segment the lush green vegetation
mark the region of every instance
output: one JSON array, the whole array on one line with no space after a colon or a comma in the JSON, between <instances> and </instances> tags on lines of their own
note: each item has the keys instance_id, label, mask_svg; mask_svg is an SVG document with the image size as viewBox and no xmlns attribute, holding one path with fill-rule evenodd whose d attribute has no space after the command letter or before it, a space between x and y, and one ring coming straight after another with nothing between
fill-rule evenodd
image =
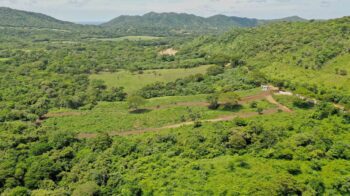
<instances>
[{"instance_id":1,"label":"lush green vegetation","mask_svg":"<svg viewBox=\"0 0 350 196\"><path fill-rule=\"evenodd\" d=\"M80 25L68 22L58 20L49 16L38 13L16 10L4 7L0 7L0 27L4 27L11 28L12 31L7 33L12 34L14 29L23 34L34 34L31 32L23 31L23 29L34 31L39 30L35 34L36 37L44 30L51 32L51 34L61 33L57 38L62 38L62 33L67 34L73 35L77 37L85 37L92 36L96 38L101 38L105 40L111 40L110 36L117 37L123 36L133 40L141 38L154 39L147 36L170 36L168 35L184 36L202 34L223 32L232 28L245 27L252 27L264 24L281 21L304 21L304 19L297 17L290 17L274 20L261 20L248 18L234 17L222 15L217 15L207 18L188 14L166 13L157 13L151 12L141 16L121 16L101 25ZM46 36L45 40L53 35L41 34Z\"/></svg>"},{"instance_id":2,"label":"lush green vegetation","mask_svg":"<svg viewBox=\"0 0 350 196\"><path fill-rule=\"evenodd\" d=\"M193 51L203 54L209 60L213 63L230 64L230 66L240 66L245 65L251 68L258 68L270 82L281 87L290 89L305 96L310 96L320 99L335 102L339 102L345 105L349 105L348 70L348 64L350 44L349 38L350 34L349 17L323 22L317 21L273 24L259 28L234 30L225 34L220 37L201 37L183 47L180 51L186 53Z\"/></svg>"},{"instance_id":3,"label":"lush green vegetation","mask_svg":"<svg viewBox=\"0 0 350 196\"><path fill-rule=\"evenodd\" d=\"M111 38L95 38L92 40L108 41L122 41L126 40L133 41L143 41L154 40L161 39L161 37L149 36L123 36L125 37Z\"/></svg>"},{"instance_id":4,"label":"lush green vegetation","mask_svg":"<svg viewBox=\"0 0 350 196\"><path fill-rule=\"evenodd\" d=\"M179 37L135 37L119 38L108 30L90 28L54 29L50 25L59 21L42 16L25 13L35 18L44 17L44 24L30 17L23 21L32 26L0 27L0 195L241 195L350 195L350 116L347 110L350 102L349 78L350 42L350 21L348 17L327 21L283 22L255 28L233 30L219 36ZM275 94L270 91L262 92L260 86L268 83L292 92ZM14 16L11 10L6 10L7 15ZM173 53L163 52L170 49Z\"/></svg>"}]
</instances>

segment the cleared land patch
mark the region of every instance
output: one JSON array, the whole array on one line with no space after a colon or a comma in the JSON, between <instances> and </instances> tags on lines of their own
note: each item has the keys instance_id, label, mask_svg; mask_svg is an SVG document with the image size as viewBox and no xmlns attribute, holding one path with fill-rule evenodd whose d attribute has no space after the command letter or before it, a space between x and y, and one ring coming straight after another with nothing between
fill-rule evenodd
<instances>
[{"instance_id":1,"label":"cleared land patch","mask_svg":"<svg viewBox=\"0 0 350 196\"><path fill-rule=\"evenodd\" d=\"M132 73L128 71L121 71L113 73L105 72L97 74L91 75L89 79L97 79L105 81L106 85L109 87L124 87L127 93L132 93L136 91L149 84L157 82L169 82L174 81L179 78L183 78L192 75L202 73L200 74L204 74L211 65L206 65L198 67L187 69L169 69L149 70L145 71L141 74L136 73Z\"/></svg>"},{"instance_id":2,"label":"cleared land patch","mask_svg":"<svg viewBox=\"0 0 350 196\"><path fill-rule=\"evenodd\" d=\"M164 50L158 53L161 55L164 55L175 56L178 51L172 48L170 48L165 50Z\"/></svg>"},{"instance_id":3,"label":"cleared land patch","mask_svg":"<svg viewBox=\"0 0 350 196\"><path fill-rule=\"evenodd\" d=\"M10 60L9 58L0 58L0 62L4 62Z\"/></svg>"},{"instance_id":4,"label":"cleared land patch","mask_svg":"<svg viewBox=\"0 0 350 196\"><path fill-rule=\"evenodd\" d=\"M125 37L111 38L92 38L92 40L105 41L122 41L126 40L133 41L149 41L154 40L161 39L161 37L149 36L123 36Z\"/></svg>"},{"instance_id":5,"label":"cleared land patch","mask_svg":"<svg viewBox=\"0 0 350 196\"><path fill-rule=\"evenodd\" d=\"M232 110L221 109L215 110L210 110L204 105L197 103L204 103L205 95L199 95L197 96L175 97L166 97L148 100L150 101L145 107L145 112L136 114L130 113L125 102L107 103L102 102L97 107L90 111L87 111L78 115L67 116L61 115L50 115L53 117L45 121L43 125L57 129L68 130L73 132L80 133L79 137L84 138L94 137L98 133L104 132L113 135L127 135L147 132L158 131L164 129L177 128L186 125L190 125L194 124L193 116L204 122L216 122L233 120L238 117L247 118L259 115L256 108L251 108L249 104L252 96L248 96L247 103L243 103L244 98L242 98L242 106ZM260 96L255 96L258 107L262 109L261 115L273 114L279 111L285 111L285 106L278 104L278 102L264 93L260 93ZM183 103L193 103L192 106L184 106ZM72 111L71 113L76 114L77 112Z\"/></svg>"},{"instance_id":6,"label":"cleared land patch","mask_svg":"<svg viewBox=\"0 0 350 196\"><path fill-rule=\"evenodd\" d=\"M325 65L321 69L316 71L311 69L306 69L302 67L292 66L284 64L279 63L275 63L268 67L261 70L270 77L274 79L279 79L283 80L290 81L295 84L302 83L306 83L310 85L320 86L327 87L327 89L342 89L342 91L350 92L348 88L350 85L350 55L346 54L338 57L329 62ZM337 71L344 70L348 73L345 75L336 74Z\"/></svg>"}]
</instances>

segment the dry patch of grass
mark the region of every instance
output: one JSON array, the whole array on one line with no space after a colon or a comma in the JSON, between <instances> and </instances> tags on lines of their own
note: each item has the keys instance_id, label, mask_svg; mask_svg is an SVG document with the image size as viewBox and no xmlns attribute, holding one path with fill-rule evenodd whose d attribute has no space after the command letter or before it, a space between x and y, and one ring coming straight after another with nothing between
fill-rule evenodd
<instances>
[{"instance_id":1,"label":"dry patch of grass","mask_svg":"<svg viewBox=\"0 0 350 196\"><path fill-rule=\"evenodd\" d=\"M159 52L160 55L162 55L175 56L176 55L178 51L172 48L170 48Z\"/></svg>"}]
</instances>

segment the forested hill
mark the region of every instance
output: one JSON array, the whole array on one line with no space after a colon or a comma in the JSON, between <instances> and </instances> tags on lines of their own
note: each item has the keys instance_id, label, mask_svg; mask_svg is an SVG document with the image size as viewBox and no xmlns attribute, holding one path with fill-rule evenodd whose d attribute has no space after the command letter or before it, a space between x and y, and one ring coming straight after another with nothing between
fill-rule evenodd
<instances>
[{"instance_id":1,"label":"forested hill","mask_svg":"<svg viewBox=\"0 0 350 196\"><path fill-rule=\"evenodd\" d=\"M78 27L82 26L73 23L62 21L46 15L38 13L23 11L4 7L0 7L0 26L21 27L33 27L42 28L63 29L69 29Z\"/></svg>"},{"instance_id":2,"label":"forested hill","mask_svg":"<svg viewBox=\"0 0 350 196\"><path fill-rule=\"evenodd\" d=\"M121 16L114 19L102 25L106 27L111 27L124 29L126 28L130 31L141 29L165 29L175 31L181 30L194 31L206 30L223 29L227 29L233 27L250 27L255 26L259 23L257 19L253 19L234 17L230 17L222 15L219 15L208 18L204 18L199 16L188 14L183 13L179 14L175 13L156 13L152 12L141 16Z\"/></svg>"},{"instance_id":3,"label":"forested hill","mask_svg":"<svg viewBox=\"0 0 350 196\"><path fill-rule=\"evenodd\" d=\"M235 27L253 27L270 22L277 21L299 21L304 19L297 17L290 17L282 19L274 20L262 20L251 18L245 18L232 16L218 15L206 18L190 14L180 13L159 13L151 12L141 16L121 16L114 19L106 23L102 24L103 27L111 28L124 33L125 32L136 34L139 32L151 33L152 34L159 32L164 31L171 33L205 33L214 31L219 32L225 31Z\"/></svg>"},{"instance_id":4,"label":"forested hill","mask_svg":"<svg viewBox=\"0 0 350 196\"><path fill-rule=\"evenodd\" d=\"M38 28L71 30L75 32L79 31L85 34L98 35L121 36L128 35L154 35L158 36L177 35L195 34L218 33L223 32L235 27L253 27L271 22L286 21L300 21L305 19L297 17L291 17L274 20L262 20L247 18L224 16L226 15L217 15L207 18L202 17L190 14L180 13L157 13L151 12L142 16L120 16L106 23L99 25L83 25L62 21L46 15L39 13L17 10L5 7L0 7L0 26L5 27L23 27Z\"/></svg>"},{"instance_id":5,"label":"forested hill","mask_svg":"<svg viewBox=\"0 0 350 196\"><path fill-rule=\"evenodd\" d=\"M318 98L350 105L349 75L350 67L350 17L343 18L326 21L292 22L276 23L262 26L258 28L240 29L236 29L223 34L219 36L206 36L200 37L182 47L181 52L185 54L192 53L197 53L210 59L211 63L221 63L226 65L239 66L244 65L251 69L258 69L265 74L268 79L278 85L292 90L296 90L301 94L313 96Z\"/></svg>"}]
</instances>

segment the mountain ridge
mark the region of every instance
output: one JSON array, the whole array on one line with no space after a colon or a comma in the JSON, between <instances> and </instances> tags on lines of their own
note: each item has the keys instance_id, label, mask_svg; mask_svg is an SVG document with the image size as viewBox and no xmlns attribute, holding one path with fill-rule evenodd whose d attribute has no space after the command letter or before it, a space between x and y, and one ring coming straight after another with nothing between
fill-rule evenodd
<instances>
[{"instance_id":1,"label":"mountain ridge","mask_svg":"<svg viewBox=\"0 0 350 196\"><path fill-rule=\"evenodd\" d=\"M0 25L5 26L26 27L32 27L53 28L68 28L71 26L79 25L74 23L66 21L60 20L45 14L27 11L14 9L7 7L0 7Z\"/></svg>"},{"instance_id":2,"label":"mountain ridge","mask_svg":"<svg viewBox=\"0 0 350 196\"><path fill-rule=\"evenodd\" d=\"M207 17L199 16L192 14L185 13L167 12L163 12L159 13L155 12L148 12L148 13L141 15L122 15L102 24L102 26L110 26L117 23L117 22L121 22L126 19L140 19L159 18L168 16L175 17L173 16L182 17L188 17L195 18L199 20L204 21L211 22L216 19L226 20L226 22L230 21L233 25L235 22L238 26L242 27L251 26L255 26L262 22L269 21L306 21L308 20L298 16L292 16L276 19L261 19L245 17L232 16L222 15L224 14L219 14ZM251 23L248 25L243 23L246 22Z\"/></svg>"},{"instance_id":3,"label":"mountain ridge","mask_svg":"<svg viewBox=\"0 0 350 196\"><path fill-rule=\"evenodd\" d=\"M107 22L98 25L92 24L84 25L60 20L44 14L26 11L18 10L6 7L0 7L0 26L21 27L49 28L58 29L76 30L76 29L89 31L103 31L122 36L125 35L151 35L162 36L184 34L198 34L223 32L233 28L237 28L254 27L268 23L284 21L304 21L305 19L295 16L280 19L270 20L263 20L251 18L221 15L216 15L208 17L204 17L186 13L165 12L163 13L151 12L141 15L129 16L131 15L121 15Z\"/></svg>"}]
</instances>

